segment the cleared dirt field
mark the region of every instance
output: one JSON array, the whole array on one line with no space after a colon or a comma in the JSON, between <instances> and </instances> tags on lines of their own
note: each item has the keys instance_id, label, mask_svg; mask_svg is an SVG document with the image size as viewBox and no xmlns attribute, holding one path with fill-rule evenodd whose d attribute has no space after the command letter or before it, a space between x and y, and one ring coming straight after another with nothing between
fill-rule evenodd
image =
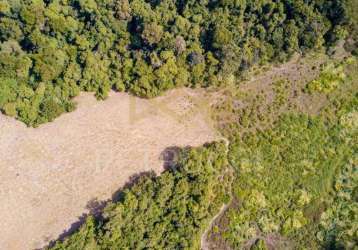
<instances>
[{"instance_id":1,"label":"cleared dirt field","mask_svg":"<svg viewBox=\"0 0 358 250\"><path fill-rule=\"evenodd\" d=\"M199 146L203 143L219 139L209 122L209 112L205 108L201 92L183 89L168 92L165 96L150 100L135 98L123 93L112 93L105 102L97 102L91 94L83 94L77 98L78 108L74 112L63 115L52 123L45 124L35 129L26 127L21 123L0 114L0 215L1 219L0 236L0 249L14 250L39 249L63 234L82 216L98 205L98 201L110 200L115 192L137 174L152 170L159 174L163 169L164 162L161 156L169 147Z\"/></svg>"}]
</instances>

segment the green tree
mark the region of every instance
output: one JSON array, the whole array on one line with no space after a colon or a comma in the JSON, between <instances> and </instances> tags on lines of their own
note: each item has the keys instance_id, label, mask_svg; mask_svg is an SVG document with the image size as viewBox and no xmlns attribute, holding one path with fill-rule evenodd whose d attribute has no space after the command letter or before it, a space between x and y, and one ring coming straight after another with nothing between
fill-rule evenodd
<instances>
[{"instance_id":1,"label":"green tree","mask_svg":"<svg viewBox=\"0 0 358 250\"><path fill-rule=\"evenodd\" d=\"M145 24L144 29L142 35L143 39L146 41L151 45L159 43L161 41L163 34L163 27L160 25L153 23L148 23L150 24Z\"/></svg>"}]
</instances>

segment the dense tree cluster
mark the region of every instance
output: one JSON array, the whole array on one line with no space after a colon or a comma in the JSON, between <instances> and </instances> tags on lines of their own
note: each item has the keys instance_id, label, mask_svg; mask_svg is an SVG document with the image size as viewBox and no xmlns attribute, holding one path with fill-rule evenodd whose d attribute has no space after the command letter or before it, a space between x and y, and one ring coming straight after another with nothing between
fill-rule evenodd
<instances>
[{"instance_id":1,"label":"dense tree cluster","mask_svg":"<svg viewBox=\"0 0 358 250\"><path fill-rule=\"evenodd\" d=\"M86 0L0 0L0 108L4 113L16 117L27 124L32 126L52 120L62 113L75 109L71 99L81 91L95 91L97 98L105 98L110 89L125 90L144 97L152 97L176 86L198 86L219 85L233 80L252 65L284 60L293 53L321 47L342 38L347 35L344 26L347 22L344 0L323 1L319 0L267 0L261 1L229 0Z\"/></svg>"},{"instance_id":2,"label":"dense tree cluster","mask_svg":"<svg viewBox=\"0 0 358 250\"><path fill-rule=\"evenodd\" d=\"M174 168L164 173L159 177L144 177L131 188L124 190L122 200L109 205L105 210L103 220L97 220L90 217L80 230L62 243L57 244L51 249L55 250L100 249L200 249L200 236L207 227L210 220L230 198L231 177L227 161L227 148L225 143L214 143L198 149L183 149L180 154L179 161Z\"/></svg>"}]
</instances>

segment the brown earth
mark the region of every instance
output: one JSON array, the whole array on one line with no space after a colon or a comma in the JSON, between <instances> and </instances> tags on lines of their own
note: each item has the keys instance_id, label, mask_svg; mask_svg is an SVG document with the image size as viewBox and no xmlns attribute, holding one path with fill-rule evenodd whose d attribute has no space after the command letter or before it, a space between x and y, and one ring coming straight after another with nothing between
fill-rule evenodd
<instances>
[{"instance_id":1,"label":"brown earth","mask_svg":"<svg viewBox=\"0 0 358 250\"><path fill-rule=\"evenodd\" d=\"M99 102L90 94L83 94L77 98L78 108L74 112L63 115L55 121L36 128L29 128L11 118L0 115L0 215L1 219L0 236L0 249L14 250L35 249L41 248L65 233L77 221L102 201L111 199L116 190L126 184L131 176L152 170L159 174L163 169L163 161L160 156L165 150L171 147L197 146L219 138L210 123L209 113L203 104L203 92L184 89L167 92L165 96L149 100L135 98L123 93L111 93L109 98L103 102Z\"/></svg>"}]
</instances>

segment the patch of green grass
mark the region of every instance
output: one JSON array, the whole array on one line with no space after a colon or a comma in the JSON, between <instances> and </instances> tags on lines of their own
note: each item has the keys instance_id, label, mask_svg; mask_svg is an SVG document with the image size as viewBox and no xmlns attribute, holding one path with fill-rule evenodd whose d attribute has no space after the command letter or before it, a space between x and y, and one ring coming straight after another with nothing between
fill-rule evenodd
<instances>
[{"instance_id":1,"label":"patch of green grass","mask_svg":"<svg viewBox=\"0 0 358 250\"><path fill-rule=\"evenodd\" d=\"M326 94L331 92L337 88L343 83L346 78L346 74L344 72L344 67L341 63L337 65L333 63L328 63L330 64L325 65L322 70L318 78L310 82L306 85L306 91L312 94L313 93L317 92Z\"/></svg>"},{"instance_id":2,"label":"patch of green grass","mask_svg":"<svg viewBox=\"0 0 358 250\"><path fill-rule=\"evenodd\" d=\"M277 108L279 108L286 104L288 102L290 86L289 81L285 80L279 80L273 83L273 89L275 93L275 99L273 105Z\"/></svg>"},{"instance_id":3,"label":"patch of green grass","mask_svg":"<svg viewBox=\"0 0 358 250\"><path fill-rule=\"evenodd\" d=\"M348 15L354 23L356 25L358 25L358 1L354 0L347 0L346 3L346 9L348 13Z\"/></svg>"}]
</instances>

